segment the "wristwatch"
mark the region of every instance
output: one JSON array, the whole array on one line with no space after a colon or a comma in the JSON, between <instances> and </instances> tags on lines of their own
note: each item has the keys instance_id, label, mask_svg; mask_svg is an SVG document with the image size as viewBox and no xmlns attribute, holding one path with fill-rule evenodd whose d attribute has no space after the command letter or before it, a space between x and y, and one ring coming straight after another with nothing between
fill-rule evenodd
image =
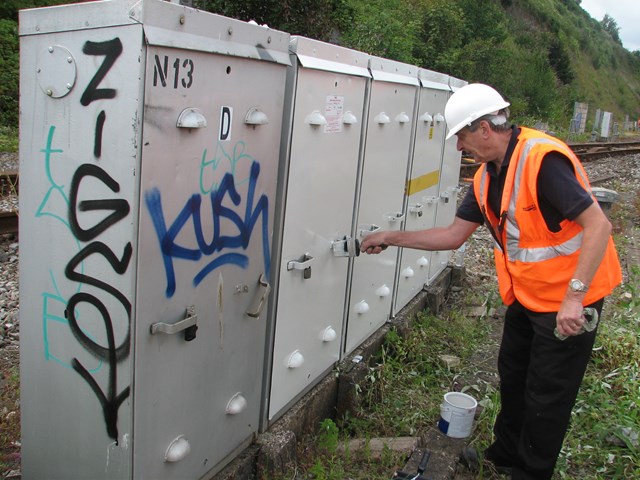
<instances>
[{"instance_id":1,"label":"wristwatch","mask_svg":"<svg viewBox=\"0 0 640 480\"><path fill-rule=\"evenodd\" d=\"M569 288L574 292L580 292L584 293L588 291L588 286L584 284L581 280L575 278L570 280L569 284Z\"/></svg>"}]
</instances>

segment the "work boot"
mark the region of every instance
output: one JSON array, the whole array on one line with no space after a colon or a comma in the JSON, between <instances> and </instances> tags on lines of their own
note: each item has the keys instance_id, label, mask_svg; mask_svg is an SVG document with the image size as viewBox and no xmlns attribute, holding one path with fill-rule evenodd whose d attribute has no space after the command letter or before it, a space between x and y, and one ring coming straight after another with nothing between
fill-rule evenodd
<instances>
[{"instance_id":1,"label":"work boot","mask_svg":"<svg viewBox=\"0 0 640 480\"><path fill-rule=\"evenodd\" d=\"M503 466L497 465L490 460L492 459L485 458L483 463L481 462L477 451L474 447L466 446L462 450L460 456L460 463L473 473L479 473L482 465L488 471L492 471L502 475L511 475L512 469L510 466Z\"/></svg>"}]
</instances>

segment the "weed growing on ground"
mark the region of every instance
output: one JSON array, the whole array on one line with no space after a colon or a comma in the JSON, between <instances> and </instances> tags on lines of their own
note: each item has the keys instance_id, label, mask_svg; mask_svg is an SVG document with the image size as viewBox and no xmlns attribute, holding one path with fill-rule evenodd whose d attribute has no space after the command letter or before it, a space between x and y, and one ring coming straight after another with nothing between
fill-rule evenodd
<instances>
[{"instance_id":1,"label":"weed growing on ground","mask_svg":"<svg viewBox=\"0 0 640 480\"><path fill-rule=\"evenodd\" d=\"M352 452L346 447L350 438L369 439L379 437L419 436L428 428L432 428L437 424L443 393L452 390L460 377L470 373L463 368L451 368L439 358L445 354L459 357L462 365L473 367L469 359L477 350L478 346L485 344L490 330L485 317L470 317L458 309L451 309L438 316L423 312L417 315L410 332L403 335L392 329L387 335L379 354L369 366L364 381L356 388L361 398L360 408L346 418L335 421L324 419L314 439L298 443L305 446L298 453L298 467L303 478L331 480L358 479L389 479L393 471L402 468L406 459L404 454L385 449L380 456L373 456L367 448ZM498 403L496 389L484 381L466 387L475 389L474 394L487 411L494 409ZM484 303L488 312L496 296L492 295L481 301L464 299L462 305ZM480 420L487 427L483 430L490 430L490 420Z\"/></svg>"},{"instance_id":2,"label":"weed growing on ground","mask_svg":"<svg viewBox=\"0 0 640 480\"><path fill-rule=\"evenodd\" d=\"M573 412L572 423L568 432L558 468L558 478L591 478L597 480L640 478L640 297L640 267L632 266L629 272L627 281L612 294L606 309L606 313L600 326L591 361L589 365Z\"/></svg>"},{"instance_id":3,"label":"weed growing on ground","mask_svg":"<svg viewBox=\"0 0 640 480\"><path fill-rule=\"evenodd\" d=\"M0 126L0 152L18 152L18 129L5 126Z\"/></svg>"},{"instance_id":4,"label":"weed growing on ground","mask_svg":"<svg viewBox=\"0 0 640 480\"><path fill-rule=\"evenodd\" d=\"M437 316L422 312L417 316L412 331L403 336L392 329L359 390L362 397L361 409L335 424L330 419L322 423L316 443L317 448L300 453L302 467L308 478L331 480L389 478L389 472L402 467L403 458L390 452L385 460L373 459L367 451L353 452L325 447L347 442L352 437L365 438L401 436L418 436L437 422L443 392L450 391L461 377L474 378L475 372L449 368L439 359L442 354L456 355L471 369L470 357L487 342L489 327L485 317L469 317L458 307ZM609 299L591 360L573 412L571 424L553 479L589 478L594 480L640 478L640 449L638 437L640 427L640 267L631 267L628 280ZM499 391L490 383L475 377L475 383L466 383L465 389L470 389L483 408L475 423L469 442L482 452L492 441L492 428L499 410ZM477 479L498 478L487 472L479 472ZM490 294L485 301L488 311L493 301ZM464 298L458 305L469 305Z\"/></svg>"},{"instance_id":5,"label":"weed growing on ground","mask_svg":"<svg viewBox=\"0 0 640 480\"><path fill-rule=\"evenodd\" d=\"M0 386L0 473L15 468L17 461L20 457L20 445L15 443L15 439L20 439L19 392L19 372L17 367L12 367L8 369L0 371Z\"/></svg>"}]
</instances>

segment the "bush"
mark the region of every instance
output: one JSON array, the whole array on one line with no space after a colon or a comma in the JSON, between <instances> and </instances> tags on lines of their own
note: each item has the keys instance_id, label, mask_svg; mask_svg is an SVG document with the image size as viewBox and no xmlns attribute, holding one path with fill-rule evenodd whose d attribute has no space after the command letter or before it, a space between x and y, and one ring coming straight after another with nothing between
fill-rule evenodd
<instances>
[{"instance_id":1,"label":"bush","mask_svg":"<svg viewBox=\"0 0 640 480\"><path fill-rule=\"evenodd\" d=\"M4 45L0 53L0 125L13 126L17 126L18 118L19 78L18 34L17 23L13 20L0 19L0 44Z\"/></svg>"}]
</instances>

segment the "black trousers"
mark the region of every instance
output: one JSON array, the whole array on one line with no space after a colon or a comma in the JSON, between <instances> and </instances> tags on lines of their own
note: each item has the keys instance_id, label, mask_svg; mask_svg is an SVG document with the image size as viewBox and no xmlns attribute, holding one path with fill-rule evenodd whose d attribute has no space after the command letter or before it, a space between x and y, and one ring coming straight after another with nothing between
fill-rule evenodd
<instances>
[{"instance_id":1,"label":"black trousers","mask_svg":"<svg viewBox=\"0 0 640 480\"><path fill-rule=\"evenodd\" d=\"M494 427L496 441L485 451L485 457L497 465L512 467L512 480L536 479L551 479L569 422L572 409L590 357L597 330L570 337L563 341L558 340L553 333L556 323L556 312L548 313L532 312L517 302L508 307L505 317L504 331L498 359L498 369L500 377L501 408ZM600 313L603 304L601 300L591 305Z\"/></svg>"}]
</instances>

